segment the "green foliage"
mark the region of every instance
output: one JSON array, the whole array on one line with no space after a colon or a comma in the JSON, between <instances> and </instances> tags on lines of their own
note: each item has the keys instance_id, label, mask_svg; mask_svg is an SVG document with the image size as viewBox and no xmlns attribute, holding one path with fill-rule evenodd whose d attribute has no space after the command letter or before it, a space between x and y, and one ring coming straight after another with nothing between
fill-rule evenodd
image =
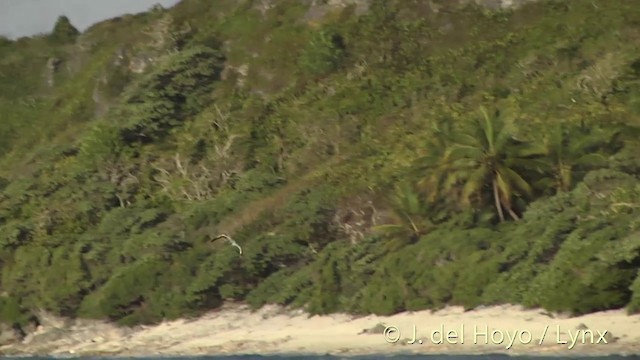
<instances>
[{"instance_id":1,"label":"green foliage","mask_svg":"<svg viewBox=\"0 0 640 360\"><path fill-rule=\"evenodd\" d=\"M389 202L392 208L396 223L374 226L374 230L380 231L400 240L401 244L413 242L422 235L426 233L433 225L429 220L430 210L429 206L409 184L403 183L396 186L395 192L393 193Z\"/></svg>"},{"instance_id":2,"label":"green foliage","mask_svg":"<svg viewBox=\"0 0 640 360\"><path fill-rule=\"evenodd\" d=\"M328 249L323 253L322 258L318 260L319 272L315 274L314 279L315 286L309 304L308 310L313 313L318 314L325 314L335 312L339 309L340 304L339 299L340 289L342 280L338 268L338 260L335 259L331 251Z\"/></svg>"},{"instance_id":3,"label":"green foliage","mask_svg":"<svg viewBox=\"0 0 640 360\"><path fill-rule=\"evenodd\" d=\"M5 36L0 35L0 47L7 47L13 43L13 41Z\"/></svg>"},{"instance_id":4,"label":"green foliage","mask_svg":"<svg viewBox=\"0 0 640 360\"><path fill-rule=\"evenodd\" d=\"M608 151L618 129L599 129L595 128L588 131L582 127L578 129L571 129L574 131L568 131L566 126L560 123L551 131L546 140L547 154L551 168L552 178L542 180L552 182L544 184L548 187L554 187L559 191L566 191L572 188L575 181L576 175L583 175L586 171L605 166L608 157L602 151Z\"/></svg>"},{"instance_id":5,"label":"green foliage","mask_svg":"<svg viewBox=\"0 0 640 360\"><path fill-rule=\"evenodd\" d=\"M640 312L640 294L640 280L640 273L639 273L629 289L633 293L629 303L628 308L629 313L636 314Z\"/></svg>"},{"instance_id":6,"label":"green foliage","mask_svg":"<svg viewBox=\"0 0 640 360\"><path fill-rule=\"evenodd\" d=\"M531 157L541 155L542 151L531 144L515 139L513 125L498 116L489 116L485 108L481 109L483 117L471 123L467 131L463 131L454 138L454 142L447 156L452 172L450 176L461 177L464 184L462 191L462 198L469 203L471 196L477 195L483 189L491 192L500 221L506 220L502 210L507 211L514 220L518 220L519 216L513 211L513 198L517 196L524 197L532 195L533 191L532 186L523 177L517 167L528 164Z\"/></svg>"},{"instance_id":7,"label":"green foliage","mask_svg":"<svg viewBox=\"0 0 640 360\"><path fill-rule=\"evenodd\" d=\"M638 184L640 69L635 43L639 7L632 1L559 4L550 1L530 2L520 10L493 12L443 1L436 17L418 2L374 0L366 13L355 16L353 7L331 10L322 18L304 2L285 0L262 13L249 2L189 0L168 9L96 24L79 37L67 20L60 19L52 35L11 41L0 39L0 263L0 321L23 326L33 311L43 309L62 315L106 318L130 325L194 315L230 301L245 301L256 307L271 303L307 308L312 313L348 312L385 314L457 304L469 309L483 304L512 303L576 313L627 306L631 313L640 310L640 188ZM209 243L208 237L226 231L243 247L243 256L225 242ZM52 57L62 61L50 84L41 75ZM146 68L136 70L135 59L152 59ZM494 221L509 216L520 221Z\"/></svg>"},{"instance_id":8,"label":"green foliage","mask_svg":"<svg viewBox=\"0 0 640 360\"><path fill-rule=\"evenodd\" d=\"M38 302L41 308L60 314L67 316L72 316L75 312L81 301L83 296L89 288L90 275L87 271L82 259L79 249L74 249L68 245L59 247L52 251L48 249L50 266L43 268L44 273L41 277L42 282L41 285L40 293L44 295Z\"/></svg>"},{"instance_id":9,"label":"green foliage","mask_svg":"<svg viewBox=\"0 0 640 360\"><path fill-rule=\"evenodd\" d=\"M50 36L53 41L60 44L64 44L73 42L80 33L71 23L67 16L61 15L63 16L59 16L55 24L52 32Z\"/></svg>"},{"instance_id":10,"label":"green foliage","mask_svg":"<svg viewBox=\"0 0 640 360\"><path fill-rule=\"evenodd\" d=\"M2 323L20 326L22 325L26 325L29 319L28 314L21 306L18 300L12 297L3 296L5 297L0 297L0 322Z\"/></svg>"},{"instance_id":11,"label":"green foliage","mask_svg":"<svg viewBox=\"0 0 640 360\"><path fill-rule=\"evenodd\" d=\"M121 139L118 128L114 125L102 123L98 123L85 135L79 147L79 161L82 165L90 168L102 166L106 164L112 164L116 162L125 145Z\"/></svg>"},{"instance_id":12,"label":"green foliage","mask_svg":"<svg viewBox=\"0 0 640 360\"><path fill-rule=\"evenodd\" d=\"M315 33L303 51L300 57L300 67L306 72L314 76L321 76L336 71L341 65L346 55L346 51L344 41L338 33L330 31L322 30Z\"/></svg>"},{"instance_id":13,"label":"green foliage","mask_svg":"<svg viewBox=\"0 0 640 360\"><path fill-rule=\"evenodd\" d=\"M173 128L179 125L187 118L195 114L211 101L210 94L215 82L220 76L222 58L217 51L203 47L195 47L172 55L141 80L137 87L130 88L125 95L122 107L115 111L111 118L116 118L124 140L129 143L136 141L149 142L165 135Z\"/></svg>"},{"instance_id":14,"label":"green foliage","mask_svg":"<svg viewBox=\"0 0 640 360\"><path fill-rule=\"evenodd\" d=\"M532 205L525 215L523 225L516 234L526 237L531 244L528 248L523 245L506 250L504 257L504 271L487 290L488 297L494 301L523 302L530 306L542 306L549 309L582 313L624 306L629 301L631 293L628 289L636 277L635 264L638 260L638 247L637 224L630 215L636 208L631 208L624 215L619 212L612 216L605 216L617 202L616 193L621 189L627 189L636 180L628 175L614 172L601 171L589 173L584 182L569 194L559 194L543 203ZM511 299L504 299L503 291L511 290ZM530 279L525 286L517 283L523 279ZM520 232L531 228L528 233Z\"/></svg>"},{"instance_id":15,"label":"green foliage","mask_svg":"<svg viewBox=\"0 0 640 360\"><path fill-rule=\"evenodd\" d=\"M145 257L123 268L111 276L109 280L100 288L84 300L80 311L88 316L101 316L105 315L114 320L120 319L124 323L139 322L149 322L160 320L152 316L148 318L142 309L146 301L154 301L145 299L156 285L165 268L165 264L155 257ZM131 289L137 289L133 293Z\"/></svg>"}]
</instances>

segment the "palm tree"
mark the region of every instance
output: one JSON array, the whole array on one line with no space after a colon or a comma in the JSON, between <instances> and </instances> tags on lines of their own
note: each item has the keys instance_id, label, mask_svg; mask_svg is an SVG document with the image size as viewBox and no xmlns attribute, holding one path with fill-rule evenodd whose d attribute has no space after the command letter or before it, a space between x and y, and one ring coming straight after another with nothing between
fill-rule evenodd
<instances>
[{"instance_id":1,"label":"palm tree","mask_svg":"<svg viewBox=\"0 0 640 360\"><path fill-rule=\"evenodd\" d=\"M482 117L471 123L469 128L455 135L454 142L448 153L448 161L454 174L458 174L464 184L462 191L462 197L467 204L472 195L481 194L486 187L490 189L500 221L505 221L504 210L515 220L520 219L513 208L512 201L515 196L532 195L533 190L528 181L519 173L519 169L526 168L534 168L542 172L542 167L538 157L544 154L543 149L532 144L514 139L511 124L505 122L498 116L490 117L484 108L481 108Z\"/></svg>"},{"instance_id":2,"label":"palm tree","mask_svg":"<svg viewBox=\"0 0 640 360\"><path fill-rule=\"evenodd\" d=\"M424 234L431 224L427 219L428 211L427 205L414 190L413 186L407 183L396 184L395 190L388 202L391 208L392 215L395 221L391 224L378 225L373 229L395 236L403 236L408 235L407 237L415 240L420 236Z\"/></svg>"},{"instance_id":3,"label":"palm tree","mask_svg":"<svg viewBox=\"0 0 640 360\"><path fill-rule=\"evenodd\" d=\"M448 150L450 146L453 132L452 126L453 122L451 119L441 118L433 123L432 129L427 134L426 148L427 154L416 159L414 169L418 174L421 179L418 184L418 188L422 191L427 193L427 200L434 203L438 197L442 197L451 190L452 177L449 171L451 166L449 159L449 154Z\"/></svg>"},{"instance_id":4,"label":"palm tree","mask_svg":"<svg viewBox=\"0 0 640 360\"><path fill-rule=\"evenodd\" d=\"M586 132L581 129L576 129L572 132L563 123L558 123L551 132L547 134L544 144L548 164L548 168L552 177L543 179L537 183L540 185L555 188L557 192L567 191L572 187L576 173L582 173L600 167L606 166L607 162L607 158L599 152L602 148L610 143L618 132L616 129L606 130L599 129Z\"/></svg>"}]
</instances>

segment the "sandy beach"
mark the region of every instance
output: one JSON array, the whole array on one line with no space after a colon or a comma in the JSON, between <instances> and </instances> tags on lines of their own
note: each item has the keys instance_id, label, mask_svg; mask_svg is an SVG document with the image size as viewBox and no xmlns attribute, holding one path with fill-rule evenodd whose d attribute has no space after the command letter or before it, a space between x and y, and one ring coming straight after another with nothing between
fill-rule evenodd
<instances>
[{"instance_id":1,"label":"sandy beach","mask_svg":"<svg viewBox=\"0 0 640 360\"><path fill-rule=\"evenodd\" d=\"M50 317L37 331L27 336L22 343L3 346L0 350L2 354L99 355L124 355L128 356L165 355L276 354L288 353L353 355L407 353L431 354L442 353L491 353L551 355L640 354L640 315L629 316L622 310L607 311L571 318L550 314L541 310L526 310L516 306L489 307L466 312L461 308L452 307L435 312L428 311L408 312L386 317L380 316L355 317L346 315L311 316L299 310L294 311L275 306L269 306L254 312L242 305L229 305L196 319L171 321L152 326L125 329L106 323L83 320L70 322Z\"/></svg>"}]
</instances>

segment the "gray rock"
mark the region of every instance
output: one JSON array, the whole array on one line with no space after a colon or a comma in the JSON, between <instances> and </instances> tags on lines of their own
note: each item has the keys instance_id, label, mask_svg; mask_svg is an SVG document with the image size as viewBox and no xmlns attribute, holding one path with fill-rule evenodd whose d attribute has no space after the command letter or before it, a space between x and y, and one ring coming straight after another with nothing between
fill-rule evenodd
<instances>
[{"instance_id":1,"label":"gray rock","mask_svg":"<svg viewBox=\"0 0 640 360\"><path fill-rule=\"evenodd\" d=\"M62 318L44 311L39 311L35 314L38 321L38 324L43 326L44 329L51 328L67 328L74 322L70 319Z\"/></svg>"},{"instance_id":2,"label":"gray rock","mask_svg":"<svg viewBox=\"0 0 640 360\"><path fill-rule=\"evenodd\" d=\"M0 346L16 343L22 341L23 337L22 332L15 328L9 325L4 323L0 323Z\"/></svg>"},{"instance_id":3,"label":"gray rock","mask_svg":"<svg viewBox=\"0 0 640 360\"><path fill-rule=\"evenodd\" d=\"M37 334L33 334L25 338L25 344L35 345L39 345L50 344L56 341L62 340L68 337L69 331L64 329L56 328L51 328L41 333Z\"/></svg>"},{"instance_id":4,"label":"gray rock","mask_svg":"<svg viewBox=\"0 0 640 360\"><path fill-rule=\"evenodd\" d=\"M605 335L604 337L607 343L607 344L611 344L616 342L621 338L614 336L609 330Z\"/></svg>"},{"instance_id":5,"label":"gray rock","mask_svg":"<svg viewBox=\"0 0 640 360\"><path fill-rule=\"evenodd\" d=\"M382 323L379 323L374 326L374 327L367 329L363 329L359 334L359 335L364 334L383 334L385 329L386 329L386 325Z\"/></svg>"}]
</instances>

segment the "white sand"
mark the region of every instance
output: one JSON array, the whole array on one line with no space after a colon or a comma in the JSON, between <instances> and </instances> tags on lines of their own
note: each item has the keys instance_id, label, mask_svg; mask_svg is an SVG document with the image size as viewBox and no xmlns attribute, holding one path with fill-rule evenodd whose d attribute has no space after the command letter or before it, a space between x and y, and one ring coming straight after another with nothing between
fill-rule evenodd
<instances>
[{"instance_id":1,"label":"white sand","mask_svg":"<svg viewBox=\"0 0 640 360\"><path fill-rule=\"evenodd\" d=\"M581 354L640 354L640 315L629 316L622 310L608 311L572 318L548 314L539 310L525 310L516 306L491 307L465 312L459 308L449 308L436 312L424 311L399 314L387 317L371 316L356 318L345 315L317 316L310 317L301 311L288 311L276 306L269 306L253 313L244 306L226 306L197 319L166 322L155 326L143 327L127 331L108 324L85 322L78 323L63 331L47 325L36 334L29 335L23 343L0 348L0 352L19 354L65 354L84 355L93 354L144 355L267 354L286 353L335 354L448 353L485 353L574 355ZM363 330L372 328L381 323L398 328L402 335L396 343L388 343L382 333L362 334ZM441 338L439 332L444 327L445 336L452 330L450 344L433 344ZM413 337L414 325L419 339L413 344L407 344ZM572 339L578 334L576 344L570 349ZM490 337L482 336L486 326ZM546 327L547 331L541 344L539 344ZM500 336L504 334L504 342L500 343ZM389 335L397 339L397 332Z\"/></svg>"}]
</instances>

